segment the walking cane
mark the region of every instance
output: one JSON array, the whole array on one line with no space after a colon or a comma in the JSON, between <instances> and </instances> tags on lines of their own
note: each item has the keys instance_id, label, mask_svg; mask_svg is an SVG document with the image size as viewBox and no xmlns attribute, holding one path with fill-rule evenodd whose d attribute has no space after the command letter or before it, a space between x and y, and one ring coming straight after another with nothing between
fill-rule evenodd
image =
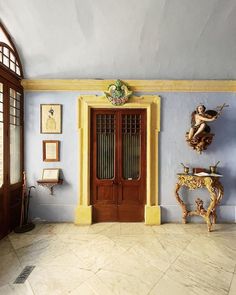
<instances>
[{"instance_id":1,"label":"walking cane","mask_svg":"<svg viewBox=\"0 0 236 295\"><path fill-rule=\"evenodd\" d=\"M27 173L23 172L23 177L22 192L21 208L20 223L20 227L22 227L25 217L25 202L26 186L26 174Z\"/></svg>"}]
</instances>

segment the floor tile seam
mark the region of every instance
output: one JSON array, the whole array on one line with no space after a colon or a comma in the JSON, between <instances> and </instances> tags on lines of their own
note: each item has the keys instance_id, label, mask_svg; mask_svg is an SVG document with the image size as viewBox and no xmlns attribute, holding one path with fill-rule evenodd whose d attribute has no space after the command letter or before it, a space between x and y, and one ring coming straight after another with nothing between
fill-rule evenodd
<instances>
[{"instance_id":1,"label":"floor tile seam","mask_svg":"<svg viewBox=\"0 0 236 295\"><path fill-rule=\"evenodd\" d=\"M167 268L163 273L163 274L156 284L154 285L147 295L149 295L152 290L158 285L160 281L166 274L169 269L176 261L185 250L188 245L187 244L184 248L174 260L174 261L170 263L170 264ZM189 244L191 242L190 240Z\"/></svg>"},{"instance_id":2,"label":"floor tile seam","mask_svg":"<svg viewBox=\"0 0 236 295\"><path fill-rule=\"evenodd\" d=\"M71 253L72 251L73 253L77 258L82 265L83 261L81 259L73 249L70 249ZM95 274L98 272L91 269L87 268L78 267L78 268L83 270L90 271L94 274Z\"/></svg>"},{"instance_id":3,"label":"floor tile seam","mask_svg":"<svg viewBox=\"0 0 236 295\"><path fill-rule=\"evenodd\" d=\"M27 281L29 285L33 295L37 295L36 294L31 284L30 283L30 282L27 278Z\"/></svg>"},{"instance_id":4,"label":"floor tile seam","mask_svg":"<svg viewBox=\"0 0 236 295\"><path fill-rule=\"evenodd\" d=\"M209 282L208 282L204 284L202 284L202 280L200 286L204 288L202 289L207 289L209 287L214 290L219 289L218 287L216 288L214 284L211 284L210 286ZM186 287L189 287L189 284L186 285L184 282L180 282L180 280L175 278L170 277L167 273L164 274L170 279L174 281L175 283L180 284ZM191 285L194 286L199 286L199 279L197 280L195 275L194 277L194 274L190 276L191 281L192 281ZM219 288L224 291L225 293L226 291L225 295L228 295L228 291L224 289L224 287ZM189 277L189 273L185 271L184 271L186 275L186 277L190 278Z\"/></svg>"},{"instance_id":5,"label":"floor tile seam","mask_svg":"<svg viewBox=\"0 0 236 295\"><path fill-rule=\"evenodd\" d=\"M234 274L233 272L231 280L229 285L228 294L229 295L232 284L234 278Z\"/></svg>"},{"instance_id":6,"label":"floor tile seam","mask_svg":"<svg viewBox=\"0 0 236 295\"><path fill-rule=\"evenodd\" d=\"M232 271L227 270L223 268L222 268L214 263L211 263L207 262L207 265L209 265L209 266L225 272L228 273L234 273L235 270ZM202 262L205 263L206 263L206 261L202 258L194 254L190 253L187 253L185 254L191 257L192 256L196 259L197 259ZM234 264L236 265L236 261ZM233 268L235 269L235 267Z\"/></svg>"},{"instance_id":7,"label":"floor tile seam","mask_svg":"<svg viewBox=\"0 0 236 295\"><path fill-rule=\"evenodd\" d=\"M218 271L223 271L224 273L233 274L233 272L229 271L219 267L220 266L218 266L214 264L206 263L208 264L204 264L208 266L207 267L213 268L217 270ZM199 257L193 255L191 255L195 257L194 258L199 260L204 263L204 261L205 260L199 259ZM176 260L176 259L180 257L183 253L183 252L175 259L174 263ZM183 270L181 271L185 272L187 271ZM174 264L172 262L172 264L170 266ZM189 255L190 257L192 256L190 255Z\"/></svg>"},{"instance_id":8,"label":"floor tile seam","mask_svg":"<svg viewBox=\"0 0 236 295\"><path fill-rule=\"evenodd\" d=\"M162 274L159 279L158 279L156 283L154 283L154 284L151 288L147 293L146 295L149 295L154 288L158 285L161 279L165 276L165 272L161 271L163 272L161 272Z\"/></svg>"},{"instance_id":9,"label":"floor tile seam","mask_svg":"<svg viewBox=\"0 0 236 295\"><path fill-rule=\"evenodd\" d=\"M35 295L35 293L32 288L32 287L29 282L28 279L25 281L25 283L21 284L19 285L22 285L27 286L25 284L27 282L29 284L30 290L31 291L33 295ZM0 286L0 288L5 287L3 286L8 286L12 291L12 285L18 285L20 284L14 284L9 282L4 285Z\"/></svg>"},{"instance_id":10,"label":"floor tile seam","mask_svg":"<svg viewBox=\"0 0 236 295\"><path fill-rule=\"evenodd\" d=\"M179 268L178 271L182 270L181 271L186 274L185 275L185 276L191 279L195 284L192 285L196 286L200 284L199 283L200 278L196 279L196 277L192 272L192 275L189 275L189 272L185 270ZM209 287L214 290L216 289L215 284L213 283L210 284L209 281L204 283L204 285L201 279L201 286L205 288L205 289ZM224 293L228 295L229 290L228 292L227 290L229 289L230 291L229 287L222 287L221 285L220 289L224 291L225 292L227 293ZM178 283L180 283L178 279L174 278L172 278L166 274L167 276L175 282ZM219 288L219 287L217 287L217 291ZM230 273L230 274L234 275L231 273Z\"/></svg>"},{"instance_id":11,"label":"floor tile seam","mask_svg":"<svg viewBox=\"0 0 236 295\"><path fill-rule=\"evenodd\" d=\"M127 252L134 246L132 245L133 246L128 247L130 248L124 249L124 251L121 251L123 252L119 254L112 259L112 261L110 261L104 264L96 271L95 272L96 275L100 270L102 270L103 267L105 267L110 264L117 260L120 256L125 255L123 254Z\"/></svg>"},{"instance_id":12,"label":"floor tile seam","mask_svg":"<svg viewBox=\"0 0 236 295\"><path fill-rule=\"evenodd\" d=\"M110 272L117 274L125 275L125 276L137 278L136 277L134 274L125 273L121 271L113 270L106 269L100 268L98 272L95 274L97 275L99 271L103 271ZM145 282L145 280L141 279L138 280L142 282L147 286L148 286L148 283ZM101 279L104 284L106 285L104 281ZM155 268L160 272L156 267ZM163 273L162 271L161 273Z\"/></svg>"},{"instance_id":13,"label":"floor tile seam","mask_svg":"<svg viewBox=\"0 0 236 295\"><path fill-rule=\"evenodd\" d=\"M228 295L229 295L232 284L234 277L236 273L236 265L235 263L234 273L233 273L231 281L229 287Z\"/></svg>"},{"instance_id":14,"label":"floor tile seam","mask_svg":"<svg viewBox=\"0 0 236 295\"><path fill-rule=\"evenodd\" d=\"M119 259L119 257L125 254L125 253L130 251L137 243L133 244L135 245L132 245L126 249L124 249L124 251L117 256L116 257L115 256L113 260L106 263L99 268L95 273L96 275L101 269L102 271L104 266L105 267L111 264L118 259ZM153 267L155 267L158 271L163 272L157 268L157 267L153 265Z\"/></svg>"},{"instance_id":15,"label":"floor tile seam","mask_svg":"<svg viewBox=\"0 0 236 295\"><path fill-rule=\"evenodd\" d=\"M181 252L180 250L180 252L173 261L174 262L171 262L167 269L166 269L164 273L166 274L169 269L177 260L184 252L188 246L191 242L190 240L189 242L182 250Z\"/></svg>"},{"instance_id":16,"label":"floor tile seam","mask_svg":"<svg viewBox=\"0 0 236 295\"><path fill-rule=\"evenodd\" d=\"M35 253L37 254L39 252L45 252L45 250L47 250L50 246L49 244L43 247L34 249L30 249L30 254L32 253L36 254ZM25 249L23 248L27 249L27 248L32 246L32 244L26 246L24 246L14 251L20 251L20 249ZM61 242L64 244L65 248L66 246L64 242ZM56 241L55 241L53 242L58 242ZM56 246L55 244L54 246Z\"/></svg>"},{"instance_id":17,"label":"floor tile seam","mask_svg":"<svg viewBox=\"0 0 236 295\"><path fill-rule=\"evenodd\" d=\"M94 274L93 272L91 275L92 276L90 276L86 279L85 280L80 282L77 286L69 290L70 293L74 291L78 288L83 284L87 282L86 281L90 279ZM69 294L68 291L67 294ZM91 270L90 272L92 272ZM48 295L50 295L49 293ZM84 293L83 295L85 295Z\"/></svg>"},{"instance_id":18,"label":"floor tile seam","mask_svg":"<svg viewBox=\"0 0 236 295\"><path fill-rule=\"evenodd\" d=\"M89 279L91 279L91 277L87 278L84 282L94 293L95 291L95 294L98 294L96 290L88 283ZM109 286L102 280L95 274L97 273L94 273L94 274L99 281L106 286L106 288L110 291L111 291ZM100 268L99 270L101 270Z\"/></svg>"},{"instance_id":19,"label":"floor tile seam","mask_svg":"<svg viewBox=\"0 0 236 295\"><path fill-rule=\"evenodd\" d=\"M17 253L17 251L13 246L12 244L13 251L15 255L16 256L19 263L22 269L24 268L23 264L22 264L20 259Z\"/></svg>"},{"instance_id":20,"label":"floor tile seam","mask_svg":"<svg viewBox=\"0 0 236 295\"><path fill-rule=\"evenodd\" d=\"M46 240L47 237L45 237L36 241L33 241L32 243L22 246L18 248L16 248L14 247L12 241L11 243L14 250L17 251L23 248L25 248L29 247L35 243L39 242L43 240ZM48 236L47 234L46 236Z\"/></svg>"},{"instance_id":21,"label":"floor tile seam","mask_svg":"<svg viewBox=\"0 0 236 295\"><path fill-rule=\"evenodd\" d=\"M16 256L18 260L21 270L21 272L24 268L25 267L22 263L15 249L13 247ZM32 287L28 279L28 277L26 281L28 282L28 283L33 294L35 295L35 292L34 292ZM10 285L9 282L8 284ZM19 273L20 275L20 272ZM13 282L12 283L13 285ZM25 283L24 284L25 286Z\"/></svg>"}]
</instances>

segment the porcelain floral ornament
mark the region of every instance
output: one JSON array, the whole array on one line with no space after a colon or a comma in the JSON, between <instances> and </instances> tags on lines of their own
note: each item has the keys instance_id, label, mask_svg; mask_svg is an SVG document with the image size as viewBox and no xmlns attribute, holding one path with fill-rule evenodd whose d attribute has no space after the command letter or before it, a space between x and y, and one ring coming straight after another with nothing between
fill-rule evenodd
<instances>
[{"instance_id":1,"label":"porcelain floral ornament","mask_svg":"<svg viewBox=\"0 0 236 295\"><path fill-rule=\"evenodd\" d=\"M132 90L131 92L126 85L120 80L116 80L114 84L109 85L108 90L109 91L104 91L104 93L109 101L114 105L117 106L123 105L127 102L129 98L132 94Z\"/></svg>"}]
</instances>

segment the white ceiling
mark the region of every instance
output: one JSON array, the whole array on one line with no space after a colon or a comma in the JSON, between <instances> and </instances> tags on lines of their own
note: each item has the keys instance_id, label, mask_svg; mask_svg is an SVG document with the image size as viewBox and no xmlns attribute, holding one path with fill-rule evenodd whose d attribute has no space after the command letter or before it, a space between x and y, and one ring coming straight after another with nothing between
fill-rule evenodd
<instances>
[{"instance_id":1,"label":"white ceiling","mask_svg":"<svg viewBox=\"0 0 236 295\"><path fill-rule=\"evenodd\" d=\"M158 79L236 79L236 0L230 0L71 0L0 0L0 18L13 38L20 54L24 69L25 77L30 78L85 78Z\"/></svg>"}]
</instances>

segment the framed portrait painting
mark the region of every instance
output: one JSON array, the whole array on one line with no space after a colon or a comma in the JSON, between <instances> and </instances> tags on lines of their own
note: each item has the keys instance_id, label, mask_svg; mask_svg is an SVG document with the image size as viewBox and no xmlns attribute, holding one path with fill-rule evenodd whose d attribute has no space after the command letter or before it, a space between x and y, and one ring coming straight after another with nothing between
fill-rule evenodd
<instances>
[{"instance_id":1,"label":"framed portrait painting","mask_svg":"<svg viewBox=\"0 0 236 295\"><path fill-rule=\"evenodd\" d=\"M41 104L40 107L40 132L44 134L51 134L62 133L62 105L60 104Z\"/></svg>"}]
</instances>

